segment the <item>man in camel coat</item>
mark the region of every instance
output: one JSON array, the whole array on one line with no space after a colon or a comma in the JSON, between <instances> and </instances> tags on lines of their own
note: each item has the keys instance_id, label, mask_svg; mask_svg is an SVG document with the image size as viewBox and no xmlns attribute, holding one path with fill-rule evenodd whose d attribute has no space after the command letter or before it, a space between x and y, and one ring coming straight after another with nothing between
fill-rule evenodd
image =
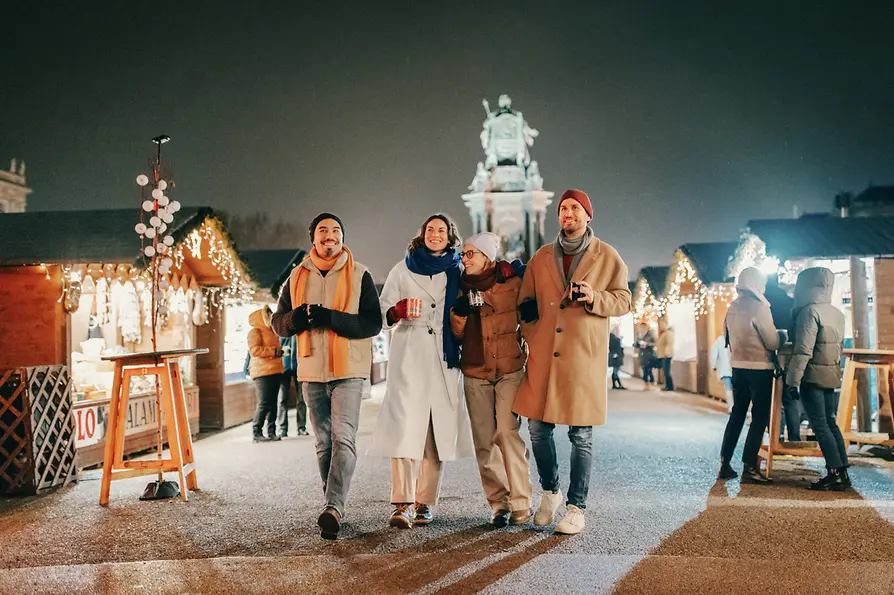
<instances>
[{"instance_id":1,"label":"man in camel coat","mask_svg":"<svg viewBox=\"0 0 894 595\"><path fill-rule=\"evenodd\" d=\"M565 518L555 527L557 533L576 534L583 529L592 460L592 427L606 423L609 318L622 316L630 311L631 297L627 282L627 267L614 248L596 238L588 225L592 218L592 207L588 196L580 190L567 190L558 202L560 231L556 241L539 249L528 263L519 296L519 311L529 352L526 378L518 392L513 410L528 419L533 451L541 482L542 498L533 523L540 526L550 526L563 498L559 486L558 467L553 432L556 425L567 425L572 446L570 483Z\"/></svg>"}]
</instances>

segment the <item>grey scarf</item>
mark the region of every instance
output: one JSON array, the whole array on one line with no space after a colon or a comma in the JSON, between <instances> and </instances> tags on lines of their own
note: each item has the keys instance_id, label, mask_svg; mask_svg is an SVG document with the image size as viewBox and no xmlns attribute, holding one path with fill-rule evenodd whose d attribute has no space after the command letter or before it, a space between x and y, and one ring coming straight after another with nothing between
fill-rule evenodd
<instances>
[{"instance_id":1,"label":"grey scarf","mask_svg":"<svg viewBox=\"0 0 894 595\"><path fill-rule=\"evenodd\" d=\"M588 225L585 232L580 238L574 239L570 239L565 236L564 231L560 230L555 243L554 252L555 261L558 268L559 274L563 279L565 287L567 287L584 253L589 246L594 236L592 229ZM572 255L573 257L567 277L564 275L563 255Z\"/></svg>"}]
</instances>

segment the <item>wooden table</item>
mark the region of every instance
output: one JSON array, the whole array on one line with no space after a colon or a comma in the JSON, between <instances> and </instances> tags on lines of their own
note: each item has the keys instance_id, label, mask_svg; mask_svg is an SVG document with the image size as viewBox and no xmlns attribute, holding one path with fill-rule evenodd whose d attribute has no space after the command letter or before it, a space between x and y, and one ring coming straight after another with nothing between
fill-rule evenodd
<instances>
[{"instance_id":1,"label":"wooden table","mask_svg":"<svg viewBox=\"0 0 894 595\"><path fill-rule=\"evenodd\" d=\"M109 356L101 358L115 364L103 465L100 500L101 505L108 505L111 481L119 479L177 471L180 479L181 497L184 501L188 500L188 490L198 488L187 411L178 361L179 357L209 353L207 349L181 349ZM158 375L160 390L159 404L164 416L171 458L166 459L123 461L123 449L128 397L132 376Z\"/></svg>"},{"instance_id":2,"label":"wooden table","mask_svg":"<svg viewBox=\"0 0 894 595\"><path fill-rule=\"evenodd\" d=\"M892 429L892 410L891 406L892 386L892 371L894 364L894 350L845 349L843 353L845 361L845 366L836 421L847 446L852 443L894 446L892 435L884 431L877 433L852 431L852 424L854 408L859 407L858 388L856 369L877 369L879 373L879 419L880 429Z\"/></svg>"}]
</instances>

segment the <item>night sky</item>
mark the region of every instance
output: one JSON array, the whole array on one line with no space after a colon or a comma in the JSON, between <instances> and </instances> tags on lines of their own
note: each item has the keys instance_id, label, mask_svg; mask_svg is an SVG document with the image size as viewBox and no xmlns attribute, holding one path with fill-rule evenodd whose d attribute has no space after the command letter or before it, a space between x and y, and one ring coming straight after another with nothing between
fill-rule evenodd
<instances>
[{"instance_id":1,"label":"night sky","mask_svg":"<svg viewBox=\"0 0 894 595\"><path fill-rule=\"evenodd\" d=\"M669 264L674 248L685 242L734 240L747 219L831 209L835 192L894 182L894 2L705 1L701 2L527 2L475 3L295 3L288 9L219 1L195 9L192 2L117 2L102 10L97 3L18 2L3 7L0 19L0 168L15 157L27 160L31 210L137 207L136 174L144 171L152 137L165 132L174 140L164 148L176 167L177 198L187 205L207 205L241 215L263 208L276 216L306 222L321 210L333 210L345 219L347 243L381 282L425 216L438 210L453 214L466 234L472 225L461 199L483 155L479 141L485 96L493 107L504 92L540 133L532 151L549 191L578 187L588 192L595 207L595 234L617 247L634 275L643 264ZM557 232L555 213L551 208L548 235Z\"/></svg>"}]
</instances>

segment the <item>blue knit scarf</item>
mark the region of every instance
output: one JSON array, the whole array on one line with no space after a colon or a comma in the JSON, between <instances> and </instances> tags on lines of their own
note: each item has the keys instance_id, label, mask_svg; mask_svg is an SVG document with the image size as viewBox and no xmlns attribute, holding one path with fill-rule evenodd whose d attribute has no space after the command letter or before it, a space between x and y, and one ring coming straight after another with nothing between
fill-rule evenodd
<instances>
[{"instance_id":1,"label":"blue knit scarf","mask_svg":"<svg viewBox=\"0 0 894 595\"><path fill-rule=\"evenodd\" d=\"M435 256L427 249L423 247L406 252L405 263L410 271L418 275L432 276L446 272L447 278L442 330L444 358L450 368L459 368L460 356L460 349L452 334L450 323L450 312L458 296L461 272L460 266L461 258L453 249L446 250L441 256Z\"/></svg>"}]
</instances>

